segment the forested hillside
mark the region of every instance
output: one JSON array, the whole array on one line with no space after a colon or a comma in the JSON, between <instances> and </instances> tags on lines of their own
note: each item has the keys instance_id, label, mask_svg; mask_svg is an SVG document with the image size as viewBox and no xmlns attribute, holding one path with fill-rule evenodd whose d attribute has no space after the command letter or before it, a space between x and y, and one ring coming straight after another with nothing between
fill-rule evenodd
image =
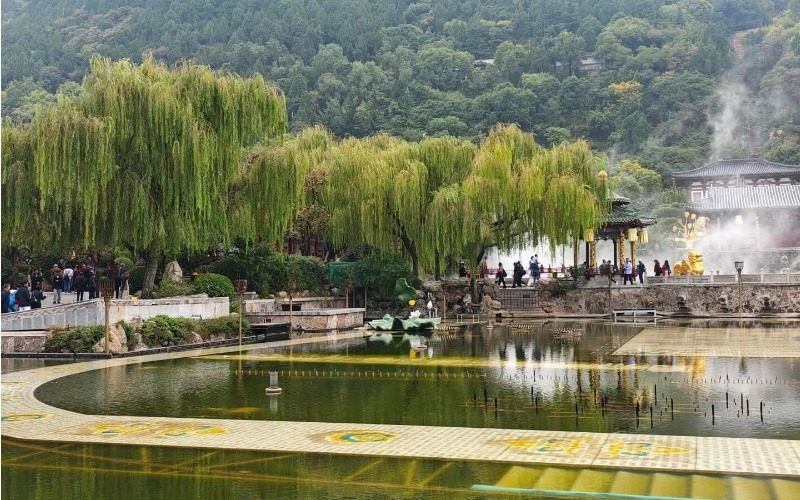
<instances>
[{"instance_id":1,"label":"forested hillside","mask_svg":"<svg viewBox=\"0 0 800 500\"><path fill-rule=\"evenodd\" d=\"M30 120L36 104L55 101L57 91L74 94L93 54L140 61L146 51L169 63L185 58L248 75L258 71L285 91L292 130L321 123L338 136L362 137L381 131L412 140L441 133L478 139L498 122L514 122L535 133L539 142L549 146L569 138L586 137L597 151L606 151L615 158L631 157L663 174L701 163L710 157L714 119L731 96L718 93L719 85L735 70L758 109L750 116L768 148L760 152L777 161L800 162L798 103L800 99L800 0L391 0L82 0L3 1L2 63L3 115L16 121ZM743 154L742 147L722 143L721 154ZM735 55L731 49L734 33L741 46Z\"/></svg>"}]
</instances>

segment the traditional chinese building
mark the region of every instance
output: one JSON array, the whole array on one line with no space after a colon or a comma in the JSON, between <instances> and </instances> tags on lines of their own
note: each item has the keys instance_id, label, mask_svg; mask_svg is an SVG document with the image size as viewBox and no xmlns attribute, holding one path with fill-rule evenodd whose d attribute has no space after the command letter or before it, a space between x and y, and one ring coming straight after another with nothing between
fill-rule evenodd
<instances>
[{"instance_id":1,"label":"traditional chinese building","mask_svg":"<svg viewBox=\"0 0 800 500\"><path fill-rule=\"evenodd\" d=\"M784 165L757 158L714 161L700 168L673 175L674 184L687 190L690 201L686 209L705 219L708 232L720 247L727 249L779 249L800 248L800 166ZM742 231L729 230L733 226L742 226ZM746 233L749 237L742 237L741 233Z\"/></svg>"},{"instance_id":2,"label":"traditional chinese building","mask_svg":"<svg viewBox=\"0 0 800 500\"><path fill-rule=\"evenodd\" d=\"M614 257L613 264L619 268L625 261L626 256L630 257L632 262L637 262L637 249L639 244L647 242L647 227L657 223L656 219L642 216L634 208L630 207L631 200L623 196L613 195L611 206L611 211L603 227L598 230L596 235L586 234L588 263L590 269L597 269L596 248L597 240L611 240L614 247ZM627 245L630 253L625 253Z\"/></svg>"},{"instance_id":3,"label":"traditional chinese building","mask_svg":"<svg viewBox=\"0 0 800 500\"><path fill-rule=\"evenodd\" d=\"M699 168L679 173L673 175L673 182L675 186L683 188L688 192L690 201L695 202L708 197L715 189L742 188L753 186L774 185L787 185L800 182L800 166L795 166L780 164L757 158L745 159L718 160Z\"/></svg>"}]
</instances>

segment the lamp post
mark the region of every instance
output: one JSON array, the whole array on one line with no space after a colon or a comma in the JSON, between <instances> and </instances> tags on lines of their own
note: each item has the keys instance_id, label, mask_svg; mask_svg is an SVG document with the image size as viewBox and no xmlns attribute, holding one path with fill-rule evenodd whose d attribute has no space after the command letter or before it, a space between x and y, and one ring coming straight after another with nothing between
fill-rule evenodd
<instances>
[{"instance_id":1,"label":"lamp post","mask_svg":"<svg viewBox=\"0 0 800 500\"><path fill-rule=\"evenodd\" d=\"M742 299L742 280L741 276L743 269L743 261L734 261L735 268L738 276L738 285L739 307L739 317L741 321L743 308Z\"/></svg>"},{"instance_id":2,"label":"lamp post","mask_svg":"<svg viewBox=\"0 0 800 500\"><path fill-rule=\"evenodd\" d=\"M237 295L238 308L239 316L239 346L241 349L242 341L242 317L245 311L243 309L243 295L246 290L247 286L247 280L241 279L237 279L235 282L235 287Z\"/></svg>"},{"instance_id":3,"label":"lamp post","mask_svg":"<svg viewBox=\"0 0 800 500\"><path fill-rule=\"evenodd\" d=\"M289 300L289 331L290 339L293 329L293 294L296 289L296 284L295 280L289 280L287 283L287 289Z\"/></svg>"},{"instance_id":4,"label":"lamp post","mask_svg":"<svg viewBox=\"0 0 800 500\"><path fill-rule=\"evenodd\" d=\"M105 318L105 352L109 354L110 320L110 315L109 313L111 301L114 293L114 288L112 280L107 277L103 277L98 280L98 288L102 297L104 302Z\"/></svg>"}]
</instances>

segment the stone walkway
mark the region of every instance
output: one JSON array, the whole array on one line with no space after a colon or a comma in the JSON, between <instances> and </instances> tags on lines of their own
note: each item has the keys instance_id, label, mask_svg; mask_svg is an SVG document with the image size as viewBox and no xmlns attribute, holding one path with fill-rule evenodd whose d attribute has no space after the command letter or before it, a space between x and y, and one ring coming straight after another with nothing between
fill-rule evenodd
<instances>
[{"instance_id":1,"label":"stone walkway","mask_svg":"<svg viewBox=\"0 0 800 500\"><path fill-rule=\"evenodd\" d=\"M563 464L615 468L789 476L800 476L800 441L706 437L612 434L525 430L307 422L85 415L59 409L40 402L34 396L35 389L43 383L72 374L122 365L202 355L217 355L239 352L239 346L161 354L137 358L122 358L48 367L7 374L2 378L2 436L31 440L276 451L486 461L516 463ZM363 332L352 332L328 337L271 343L272 347L360 337ZM244 346L241 350L262 349L264 344Z\"/></svg>"}]
</instances>

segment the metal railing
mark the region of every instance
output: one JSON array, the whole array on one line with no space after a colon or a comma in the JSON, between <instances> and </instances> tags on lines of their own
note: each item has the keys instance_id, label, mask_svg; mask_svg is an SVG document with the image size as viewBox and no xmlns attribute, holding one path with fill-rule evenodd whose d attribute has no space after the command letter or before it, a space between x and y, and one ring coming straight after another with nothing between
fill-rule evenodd
<instances>
[{"instance_id":1,"label":"metal railing","mask_svg":"<svg viewBox=\"0 0 800 500\"><path fill-rule=\"evenodd\" d=\"M678 276L674 275L665 277L646 277L646 284L651 285L675 285L698 284L733 284L737 283L737 279L736 275L725 275L709 274L711 275L693 276ZM800 273L762 273L758 274L741 274L742 283L783 284L800 284Z\"/></svg>"}]
</instances>

